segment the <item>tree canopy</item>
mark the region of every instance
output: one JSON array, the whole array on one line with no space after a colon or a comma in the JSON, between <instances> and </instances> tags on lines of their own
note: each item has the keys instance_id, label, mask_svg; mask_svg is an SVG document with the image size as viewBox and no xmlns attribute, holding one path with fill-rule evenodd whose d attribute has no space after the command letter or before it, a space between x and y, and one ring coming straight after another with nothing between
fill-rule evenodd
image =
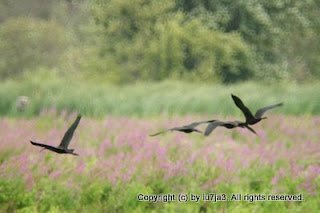
<instances>
[{"instance_id":1,"label":"tree canopy","mask_svg":"<svg viewBox=\"0 0 320 213\"><path fill-rule=\"evenodd\" d=\"M320 40L320 21L318 14L320 3L315 0L302 1L294 0L239 0L235 1L227 0L111 0L79 1L65 0L40 2L36 0L26 0L22 6L18 0L9 1L1 0L0 5L0 27L0 78L15 77L27 70L37 69L38 66L57 69L63 74L76 72L85 76L117 83L125 83L145 80L160 81L168 78L229 83L251 79L260 80L284 80L304 81L320 77L320 48L317 44ZM37 9L31 5L39 5Z\"/></svg>"}]
</instances>

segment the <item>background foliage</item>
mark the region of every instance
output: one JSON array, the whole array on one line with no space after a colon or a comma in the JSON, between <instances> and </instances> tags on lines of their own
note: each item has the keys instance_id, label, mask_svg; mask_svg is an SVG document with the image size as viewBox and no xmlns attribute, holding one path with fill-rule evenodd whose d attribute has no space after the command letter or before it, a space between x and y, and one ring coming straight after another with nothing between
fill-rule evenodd
<instances>
[{"instance_id":1,"label":"background foliage","mask_svg":"<svg viewBox=\"0 0 320 213\"><path fill-rule=\"evenodd\" d=\"M118 85L100 84L98 85L93 82L84 83L75 77L71 82L68 78L62 81L59 77L57 73L52 72L48 73L42 70L28 73L23 77L26 83L18 82L14 80L7 81L2 83L0 93L0 116L23 117L27 116L32 117L41 114L43 109L51 109L60 112L64 110L71 112L76 110L87 116L99 118L109 115L145 117L155 117L159 115L170 115L168 116L195 114L205 114L213 117L217 115L226 116L236 115L239 119L243 117L242 113L234 104L231 98L231 93L237 95L242 98L245 104L251 109L253 113L259 108L273 104L283 102L284 106L273 111L280 113L295 115L303 115L307 116L320 114L320 93L314 92L320 90L320 84L314 84L299 85L295 84L283 84L261 85L251 82L228 85L215 85L199 83L190 83L175 81L165 81L157 83L140 83L124 85L120 87ZM30 104L24 112L17 111L16 104L16 97L22 94L28 96Z\"/></svg>"},{"instance_id":2,"label":"background foliage","mask_svg":"<svg viewBox=\"0 0 320 213\"><path fill-rule=\"evenodd\" d=\"M304 82L319 78L320 52L319 44L320 36L320 22L317 15L320 8L319 2L315 0L304 1L292 0L271 1L257 0L240 1L220 0L215 1L201 0L160 0L136 0L130 1L118 0L75 1L69 0L51 1L27 0L22 4L17 0L10 1L2 0L0 4L0 75L2 79L14 78L29 70L44 68L58 72L60 76L73 75L81 75L90 80L124 84L132 82L149 80L156 81L167 79L177 79L229 83L247 80L269 81L278 80Z\"/></svg>"}]
</instances>

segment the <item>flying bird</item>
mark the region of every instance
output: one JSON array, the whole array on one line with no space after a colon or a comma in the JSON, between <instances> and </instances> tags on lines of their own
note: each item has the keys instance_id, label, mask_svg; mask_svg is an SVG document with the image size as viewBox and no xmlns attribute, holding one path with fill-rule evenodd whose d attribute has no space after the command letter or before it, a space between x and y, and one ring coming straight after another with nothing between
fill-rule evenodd
<instances>
[{"instance_id":1,"label":"flying bird","mask_svg":"<svg viewBox=\"0 0 320 213\"><path fill-rule=\"evenodd\" d=\"M231 95L233 100L236 105L243 113L246 119L246 124L252 125L257 123L263 119L265 119L268 117L262 117L265 112L276 107L282 106L283 104L281 103L265 107L257 110L254 116L249 109L244 105L240 98L232 94Z\"/></svg>"},{"instance_id":2,"label":"flying bird","mask_svg":"<svg viewBox=\"0 0 320 213\"><path fill-rule=\"evenodd\" d=\"M210 121L205 121L195 122L188 125L183 125L185 126L171 128L154 134L148 136L155 136L163 133L169 131L178 131L186 133L196 132L201 133L203 133L194 127L196 127L201 124L206 123L212 122L216 120L208 120Z\"/></svg>"},{"instance_id":3,"label":"flying bird","mask_svg":"<svg viewBox=\"0 0 320 213\"><path fill-rule=\"evenodd\" d=\"M239 121L223 121L215 120L217 121L211 122L206 127L204 135L207 136L209 136L214 129L219 126L222 126L229 129L232 129L237 127L246 128L248 129L255 134L257 133L250 127L246 123Z\"/></svg>"},{"instance_id":4,"label":"flying bird","mask_svg":"<svg viewBox=\"0 0 320 213\"><path fill-rule=\"evenodd\" d=\"M69 128L64 135L64 136L59 146L57 147L52 146L35 142L34 141L30 141L32 145L43 147L44 149L41 150L47 149L54 152L61 154L66 154L79 155L76 153L74 153L74 149L68 149L68 145L69 145L71 140L73 136L73 134L79 123L81 118L81 114L79 114L74 122Z\"/></svg>"}]
</instances>

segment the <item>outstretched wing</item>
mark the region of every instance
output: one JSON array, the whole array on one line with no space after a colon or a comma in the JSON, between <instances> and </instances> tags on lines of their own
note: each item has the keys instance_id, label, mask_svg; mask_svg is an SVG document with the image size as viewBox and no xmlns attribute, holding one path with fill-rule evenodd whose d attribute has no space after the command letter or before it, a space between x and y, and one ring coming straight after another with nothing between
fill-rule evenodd
<instances>
[{"instance_id":1,"label":"outstretched wing","mask_svg":"<svg viewBox=\"0 0 320 213\"><path fill-rule=\"evenodd\" d=\"M81 118L81 114L79 114L74 122L69 128L65 134L59 146L60 147L58 148L67 149L68 146L73 136L73 134L79 123Z\"/></svg>"},{"instance_id":2,"label":"outstretched wing","mask_svg":"<svg viewBox=\"0 0 320 213\"><path fill-rule=\"evenodd\" d=\"M165 130L154 134L148 136L154 136L170 131L178 131L186 129L191 129L187 126L182 126L184 127L176 127Z\"/></svg>"},{"instance_id":3,"label":"outstretched wing","mask_svg":"<svg viewBox=\"0 0 320 213\"><path fill-rule=\"evenodd\" d=\"M215 122L217 120L209 120L205 121L195 122L188 125L186 125L180 128L188 128L192 129L200 125L200 124L209 123Z\"/></svg>"},{"instance_id":4,"label":"outstretched wing","mask_svg":"<svg viewBox=\"0 0 320 213\"><path fill-rule=\"evenodd\" d=\"M278 107L283 105L284 104L281 103L277 104L265 107L258 110L257 111L255 114L256 119L257 118L261 118L265 112L273 108Z\"/></svg>"},{"instance_id":5,"label":"outstretched wing","mask_svg":"<svg viewBox=\"0 0 320 213\"><path fill-rule=\"evenodd\" d=\"M165 132L169 131L171 130L165 130L154 134L148 135L152 137L155 136L156 136Z\"/></svg>"},{"instance_id":6,"label":"outstretched wing","mask_svg":"<svg viewBox=\"0 0 320 213\"><path fill-rule=\"evenodd\" d=\"M194 128L197 126L204 123L207 123L215 121L216 120L209 120L207 121L203 121L191 123L191 124L179 127L174 127L157 133L150 135L148 136L154 136L164 133L168 131L177 131L186 130L188 129L193 130L193 131L202 133L202 132Z\"/></svg>"},{"instance_id":7,"label":"outstretched wing","mask_svg":"<svg viewBox=\"0 0 320 213\"><path fill-rule=\"evenodd\" d=\"M217 127L225 124L225 122L221 121L216 121L209 123L206 128L205 131L204 135L207 136L209 136L213 130Z\"/></svg>"},{"instance_id":8,"label":"outstretched wing","mask_svg":"<svg viewBox=\"0 0 320 213\"><path fill-rule=\"evenodd\" d=\"M232 94L231 95L233 100L237 107L240 108L246 118L246 122L250 120L254 119L254 118L250 110L245 106L241 100L241 99L236 96Z\"/></svg>"},{"instance_id":9,"label":"outstretched wing","mask_svg":"<svg viewBox=\"0 0 320 213\"><path fill-rule=\"evenodd\" d=\"M38 146L50 149L55 149L57 148L49 145L48 145L35 142L31 141L30 141L32 145Z\"/></svg>"}]
</instances>

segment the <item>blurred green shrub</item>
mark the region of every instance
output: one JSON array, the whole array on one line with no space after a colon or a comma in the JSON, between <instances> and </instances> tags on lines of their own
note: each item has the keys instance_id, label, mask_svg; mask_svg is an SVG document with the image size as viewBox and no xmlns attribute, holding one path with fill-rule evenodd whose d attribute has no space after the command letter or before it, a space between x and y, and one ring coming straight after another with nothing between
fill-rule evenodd
<instances>
[{"instance_id":1,"label":"blurred green shrub","mask_svg":"<svg viewBox=\"0 0 320 213\"><path fill-rule=\"evenodd\" d=\"M34 194L32 191L28 190L24 182L19 179L17 179L9 180L2 177L0 179L0 211L3 212L13 212L18 209L22 209L34 205Z\"/></svg>"},{"instance_id":2,"label":"blurred green shrub","mask_svg":"<svg viewBox=\"0 0 320 213\"><path fill-rule=\"evenodd\" d=\"M256 78L266 81L283 79L288 80L305 81L315 77L320 78L319 64L320 58L320 50L319 45L314 45L320 41L320 22L318 17L320 6L319 1L315 0L311 0L307 2L296 0L270 0L272 1L258 0L235 1L225 0L212 1L202 0L175 0L177 10L181 10L193 17L201 20L203 25L227 33L238 32L243 40L255 51L255 64Z\"/></svg>"},{"instance_id":3,"label":"blurred green shrub","mask_svg":"<svg viewBox=\"0 0 320 213\"><path fill-rule=\"evenodd\" d=\"M128 1L104 0L97 1L97 8L93 10L94 17L99 24L104 27L104 39L98 56L96 62L101 62L101 75L114 82L124 83L143 79L160 80L172 77L180 79L204 80L212 82L220 81L226 83L240 81L253 78L265 81L283 80L300 82L320 77L319 66L320 50L316 44L320 39L320 23L317 17L319 6L315 1L301 3L295 0L289 1L257 1L253 0L236 2L225 0L214 1L194 0L190 1L182 0L170 1L140 0Z\"/></svg>"},{"instance_id":4,"label":"blurred green shrub","mask_svg":"<svg viewBox=\"0 0 320 213\"><path fill-rule=\"evenodd\" d=\"M70 0L53 1L27 0L23 2L14 1L0 1L0 78L16 77L26 70L32 71L47 68L58 70L60 74L81 75L90 80L123 84L138 81L160 81L166 79L231 83L251 79L269 82L277 80L302 82L320 78L320 45L314 45L320 42L320 23L318 18L319 4L317 0L311 0L307 2L295 0L281 1L250 0L233 2L229 0L208 1L204 0L134 0L130 1L122 0L68 1Z\"/></svg>"},{"instance_id":5,"label":"blurred green shrub","mask_svg":"<svg viewBox=\"0 0 320 213\"><path fill-rule=\"evenodd\" d=\"M6 78L18 76L24 71L28 69L33 69L40 66L49 67L55 67L59 61L60 55L65 48L66 42L65 32L63 27L53 21L48 22L27 17L22 17L18 18L11 18L6 20L0 27L0 78Z\"/></svg>"},{"instance_id":6,"label":"blurred green shrub","mask_svg":"<svg viewBox=\"0 0 320 213\"><path fill-rule=\"evenodd\" d=\"M8 18L12 17L23 16L30 16L39 18L48 19L50 16L52 8L54 2L58 2L55 0L48 0L44 1L40 0L26 0L22 1L18 0L0 0L0 22L2 22Z\"/></svg>"},{"instance_id":7,"label":"blurred green shrub","mask_svg":"<svg viewBox=\"0 0 320 213\"><path fill-rule=\"evenodd\" d=\"M168 78L179 78L198 80L232 82L247 79L252 76L252 68L250 48L246 45L238 34L234 33L228 34L211 29L203 24L197 18L188 18L185 14L178 11L172 14L175 6L172 1L165 0L160 2L155 0L145 1L140 0L128 1L121 0L119 1L110 1L106 4L102 4L96 9L94 15L98 23L102 24L104 28L103 34L105 38L100 53L100 57L104 59L105 66L101 73L108 76L113 81L120 83L131 82L142 79L147 80L162 80Z\"/></svg>"}]
</instances>

